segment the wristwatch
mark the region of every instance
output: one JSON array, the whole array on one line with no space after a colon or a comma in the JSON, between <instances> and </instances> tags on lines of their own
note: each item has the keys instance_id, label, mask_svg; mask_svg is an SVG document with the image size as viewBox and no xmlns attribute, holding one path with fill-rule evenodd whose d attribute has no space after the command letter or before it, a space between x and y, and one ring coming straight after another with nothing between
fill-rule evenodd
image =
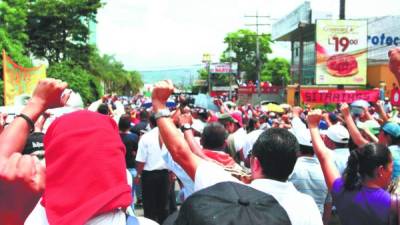
<instances>
[{"instance_id":1,"label":"wristwatch","mask_svg":"<svg viewBox=\"0 0 400 225\"><path fill-rule=\"evenodd\" d=\"M181 128L182 132L184 132L184 131L192 129L192 126L188 123L186 123L182 125Z\"/></svg>"},{"instance_id":2,"label":"wristwatch","mask_svg":"<svg viewBox=\"0 0 400 225\"><path fill-rule=\"evenodd\" d=\"M170 117L171 114L169 110L167 109L161 109L163 110L159 110L157 113L156 112L154 116L155 120L156 120L162 117Z\"/></svg>"}]
</instances>

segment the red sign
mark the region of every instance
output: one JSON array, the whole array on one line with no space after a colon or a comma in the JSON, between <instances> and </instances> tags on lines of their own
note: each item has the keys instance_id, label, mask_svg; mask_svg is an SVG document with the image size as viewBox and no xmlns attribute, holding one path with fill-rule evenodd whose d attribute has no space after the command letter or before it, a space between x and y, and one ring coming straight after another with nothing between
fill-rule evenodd
<instances>
[{"instance_id":1,"label":"red sign","mask_svg":"<svg viewBox=\"0 0 400 225\"><path fill-rule=\"evenodd\" d=\"M261 93L266 94L278 94L281 89L281 87L279 86L271 86L267 87L261 87ZM251 86L247 87L239 87L238 92L240 94L256 94L257 92L257 87L255 86Z\"/></svg>"},{"instance_id":2,"label":"red sign","mask_svg":"<svg viewBox=\"0 0 400 225\"><path fill-rule=\"evenodd\" d=\"M360 100L361 99L370 102L376 102L379 98L379 90L336 90L338 89L330 90L306 89L308 90L301 90L301 95L303 102L308 103L341 103L345 102L347 103L351 103L356 100Z\"/></svg>"},{"instance_id":3,"label":"red sign","mask_svg":"<svg viewBox=\"0 0 400 225\"><path fill-rule=\"evenodd\" d=\"M391 94L391 98L390 98L392 106L400 106L400 89L396 88L394 89L392 89Z\"/></svg>"}]
</instances>

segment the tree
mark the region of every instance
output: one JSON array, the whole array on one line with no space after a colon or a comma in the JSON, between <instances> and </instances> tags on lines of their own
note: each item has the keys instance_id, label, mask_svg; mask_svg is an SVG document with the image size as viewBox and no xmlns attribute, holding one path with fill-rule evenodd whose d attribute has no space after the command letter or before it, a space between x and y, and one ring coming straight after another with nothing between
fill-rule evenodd
<instances>
[{"instance_id":1,"label":"tree","mask_svg":"<svg viewBox=\"0 0 400 225\"><path fill-rule=\"evenodd\" d=\"M7 54L17 63L20 65L27 67L31 66L32 64L31 60L26 56L26 52L24 46L28 39L28 35L26 33L26 23L27 13L26 0L2 0L0 3L0 51L5 50ZM0 91L0 104L3 105L4 103L4 92ZM2 61L4 59L0 56L0 74L4 73L2 69L3 64ZM4 90L3 89L4 85L2 78L0 81L0 90Z\"/></svg>"},{"instance_id":2,"label":"tree","mask_svg":"<svg viewBox=\"0 0 400 225\"><path fill-rule=\"evenodd\" d=\"M55 63L49 67L47 73L48 77L59 79L66 81L71 89L80 94L84 103L87 104L96 100L100 98L101 88L100 84L100 80L89 73L81 67L74 62L69 60L67 60L60 63Z\"/></svg>"},{"instance_id":3,"label":"tree","mask_svg":"<svg viewBox=\"0 0 400 225\"><path fill-rule=\"evenodd\" d=\"M30 60L24 47L25 44L28 40L28 36L26 33L26 27L27 11L26 0L4 0L0 2L0 52L3 48L9 56L13 58L14 61L20 65L28 67L32 65ZM0 67L2 67L2 57L0 60Z\"/></svg>"},{"instance_id":4,"label":"tree","mask_svg":"<svg viewBox=\"0 0 400 225\"><path fill-rule=\"evenodd\" d=\"M88 61L90 48L88 44L89 32L89 22L94 21L98 10L102 5L101 0L60 0L56 1L40 0L34 0L29 4L30 10L28 17L28 27L29 41L27 45L32 53L36 56L42 58L46 58L50 64L60 62L63 60L72 60L77 61L81 65Z\"/></svg>"},{"instance_id":5,"label":"tree","mask_svg":"<svg viewBox=\"0 0 400 225\"><path fill-rule=\"evenodd\" d=\"M207 82L208 78L208 73L207 69L203 68L202 68L197 71L199 79L202 80L206 80Z\"/></svg>"},{"instance_id":6,"label":"tree","mask_svg":"<svg viewBox=\"0 0 400 225\"><path fill-rule=\"evenodd\" d=\"M135 94L139 92L141 87L143 87L144 84L141 78L141 74L137 71L127 71L124 76L124 78L126 81L122 83L122 87L123 93L124 95L128 95Z\"/></svg>"},{"instance_id":7,"label":"tree","mask_svg":"<svg viewBox=\"0 0 400 225\"><path fill-rule=\"evenodd\" d=\"M261 81L270 81L273 85L277 85L288 84L291 78L290 75L290 65L288 61L286 59L282 58L274 58L267 63L262 72Z\"/></svg>"},{"instance_id":8,"label":"tree","mask_svg":"<svg viewBox=\"0 0 400 225\"><path fill-rule=\"evenodd\" d=\"M221 62L238 62L238 71L247 73L245 79L254 81L257 80L256 65L256 42L257 36L256 32L246 29L242 29L235 32L228 33L223 42L229 45L220 58ZM261 65L262 65L268 61L267 54L272 53L270 46L272 42L270 34L261 34L258 36L259 40L259 53ZM234 51L234 56L229 57L229 52Z\"/></svg>"},{"instance_id":9,"label":"tree","mask_svg":"<svg viewBox=\"0 0 400 225\"><path fill-rule=\"evenodd\" d=\"M115 59L114 56L109 55L105 54L101 56L99 52L94 46L91 46L92 50L90 52L89 63L85 66L90 73L104 82L105 86L105 91L109 93L114 92L127 95L137 93L143 85L143 82L141 78L141 74L137 71L126 71L123 64Z\"/></svg>"}]
</instances>

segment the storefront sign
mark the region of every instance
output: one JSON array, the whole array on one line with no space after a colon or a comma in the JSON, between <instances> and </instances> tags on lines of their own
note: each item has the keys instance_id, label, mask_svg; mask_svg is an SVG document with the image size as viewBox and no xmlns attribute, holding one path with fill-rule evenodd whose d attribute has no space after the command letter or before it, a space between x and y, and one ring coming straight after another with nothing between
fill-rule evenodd
<instances>
[{"instance_id":1,"label":"storefront sign","mask_svg":"<svg viewBox=\"0 0 400 225\"><path fill-rule=\"evenodd\" d=\"M237 74L238 63L215 63L210 65L210 73L217 74Z\"/></svg>"},{"instance_id":2,"label":"storefront sign","mask_svg":"<svg viewBox=\"0 0 400 225\"><path fill-rule=\"evenodd\" d=\"M336 90L338 89L328 90L309 89L305 90L301 90L302 101L306 103L322 103L326 104L335 103L341 103L345 102L348 103L352 103L353 101L361 99L370 102L376 102L379 97L379 90Z\"/></svg>"},{"instance_id":3,"label":"storefront sign","mask_svg":"<svg viewBox=\"0 0 400 225\"><path fill-rule=\"evenodd\" d=\"M316 84L323 85L329 84L348 85L366 85L367 63L367 20L317 20L316 33Z\"/></svg>"},{"instance_id":4,"label":"storefront sign","mask_svg":"<svg viewBox=\"0 0 400 225\"><path fill-rule=\"evenodd\" d=\"M383 17L379 17L373 18L368 19L368 34L367 38L368 44L368 59L371 60L378 61L387 62L387 54L390 49L400 45L400 24L398 21L400 20L400 16L387 16Z\"/></svg>"}]
</instances>

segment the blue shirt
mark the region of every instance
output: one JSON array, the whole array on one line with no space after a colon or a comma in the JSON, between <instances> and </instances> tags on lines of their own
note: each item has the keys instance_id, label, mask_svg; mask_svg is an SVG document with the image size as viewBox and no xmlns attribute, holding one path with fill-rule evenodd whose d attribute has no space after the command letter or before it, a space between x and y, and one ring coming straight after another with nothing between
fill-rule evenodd
<instances>
[{"instance_id":1,"label":"blue shirt","mask_svg":"<svg viewBox=\"0 0 400 225\"><path fill-rule=\"evenodd\" d=\"M341 175L343 175L344 171L345 170L347 166L347 162L350 155L350 150L347 148L337 148L339 149L335 149L332 151L334 155L334 162Z\"/></svg>"},{"instance_id":2,"label":"blue shirt","mask_svg":"<svg viewBox=\"0 0 400 225\"><path fill-rule=\"evenodd\" d=\"M393 145L388 147L390 151L392 156L393 164L392 180L400 176L400 147L397 145Z\"/></svg>"},{"instance_id":3,"label":"blue shirt","mask_svg":"<svg viewBox=\"0 0 400 225\"><path fill-rule=\"evenodd\" d=\"M294 169L292 173L289 177L288 181L292 182L296 189L301 192L309 195L313 198L317 205L321 214L323 213L324 209L324 204L331 201L322 170L319 162L317 158L305 156L302 156L297 159Z\"/></svg>"},{"instance_id":4,"label":"blue shirt","mask_svg":"<svg viewBox=\"0 0 400 225\"><path fill-rule=\"evenodd\" d=\"M179 179L183 184L183 186L182 191L184 195L184 199L185 199L191 195L194 191L194 183L193 181L180 165L175 162L170 154L164 146L161 153L162 157L166 164L169 170L171 170Z\"/></svg>"}]
</instances>

